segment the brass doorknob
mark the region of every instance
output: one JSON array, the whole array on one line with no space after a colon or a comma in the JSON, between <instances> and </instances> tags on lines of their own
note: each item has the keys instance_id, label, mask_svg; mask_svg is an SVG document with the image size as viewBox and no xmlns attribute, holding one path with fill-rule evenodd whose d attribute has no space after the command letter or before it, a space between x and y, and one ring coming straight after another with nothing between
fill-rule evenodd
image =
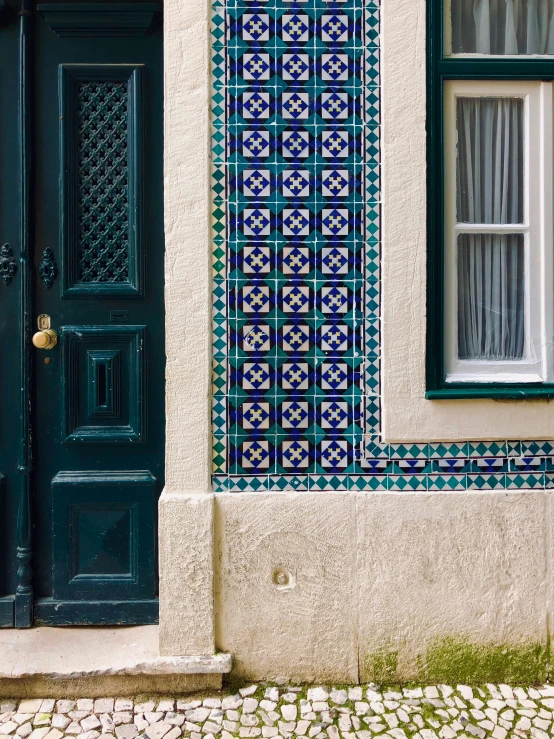
<instances>
[{"instance_id":1,"label":"brass doorknob","mask_svg":"<svg viewBox=\"0 0 554 739\"><path fill-rule=\"evenodd\" d=\"M51 329L45 329L35 333L32 338L32 343L36 348L46 350L51 349L55 347L58 341L57 335L55 331Z\"/></svg>"}]
</instances>

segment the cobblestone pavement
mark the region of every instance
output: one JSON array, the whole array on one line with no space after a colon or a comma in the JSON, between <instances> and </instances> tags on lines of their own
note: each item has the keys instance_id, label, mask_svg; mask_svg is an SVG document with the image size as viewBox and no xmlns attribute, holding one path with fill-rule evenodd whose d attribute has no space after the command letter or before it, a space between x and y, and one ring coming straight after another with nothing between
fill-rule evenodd
<instances>
[{"instance_id":1,"label":"cobblestone pavement","mask_svg":"<svg viewBox=\"0 0 554 739\"><path fill-rule=\"evenodd\" d=\"M554 735L554 686L527 688L488 684L477 688L445 685L386 689L372 685L343 688L248 686L234 693L227 691L176 699L84 699L74 700L32 699L20 701L0 700L0 739L59 739L78 736L82 739L226 739L257 737L281 739L371 739L375 736L394 739L509 739L513 737L548 739Z\"/></svg>"}]
</instances>

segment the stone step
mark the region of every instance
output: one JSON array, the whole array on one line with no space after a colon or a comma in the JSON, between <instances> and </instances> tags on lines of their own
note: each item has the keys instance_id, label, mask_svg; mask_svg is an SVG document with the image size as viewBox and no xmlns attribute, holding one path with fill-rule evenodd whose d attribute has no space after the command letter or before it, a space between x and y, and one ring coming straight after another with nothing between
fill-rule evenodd
<instances>
[{"instance_id":1,"label":"stone step","mask_svg":"<svg viewBox=\"0 0 554 739\"><path fill-rule=\"evenodd\" d=\"M0 695L12 697L57 697L61 694L69 696L129 695L143 692L182 693L205 689L221 689L223 674L231 671L231 657L227 654L180 656L160 656L159 651L159 630L157 625L108 628L56 628L44 627L22 630L0 630Z\"/></svg>"}]
</instances>

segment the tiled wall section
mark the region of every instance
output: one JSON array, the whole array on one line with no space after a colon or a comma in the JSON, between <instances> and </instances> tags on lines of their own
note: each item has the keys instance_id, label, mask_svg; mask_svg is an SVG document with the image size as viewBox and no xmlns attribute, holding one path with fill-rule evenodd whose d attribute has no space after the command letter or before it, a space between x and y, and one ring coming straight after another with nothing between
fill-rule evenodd
<instances>
[{"instance_id":1,"label":"tiled wall section","mask_svg":"<svg viewBox=\"0 0 554 739\"><path fill-rule=\"evenodd\" d=\"M379 6L369 0L229 0L214 3L212 18L213 50L214 431L214 489L221 491L269 489L443 490L548 487L554 480L554 442L387 445L379 441Z\"/></svg>"}]
</instances>

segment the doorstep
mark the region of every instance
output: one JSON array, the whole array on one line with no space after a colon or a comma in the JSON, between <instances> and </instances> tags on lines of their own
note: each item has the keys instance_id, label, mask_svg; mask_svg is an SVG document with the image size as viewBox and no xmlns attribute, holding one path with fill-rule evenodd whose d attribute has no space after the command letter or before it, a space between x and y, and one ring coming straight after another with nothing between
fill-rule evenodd
<instances>
[{"instance_id":1,"label":"doorstep","mask_svg":"<svg viewBox=\"0 0 554 739\"><path fill-rule=\"evenodd\" d=\"M231 671L231 656L227 654L170 657L159 655L159 627L155 625L130 627L66 628L43 627L22 630L0 629L0 695L7 697L43 697L78 696L135 695L141 693L185 693L208 689L221 689L223 674Z\"/></svg>"}]
</instances>

